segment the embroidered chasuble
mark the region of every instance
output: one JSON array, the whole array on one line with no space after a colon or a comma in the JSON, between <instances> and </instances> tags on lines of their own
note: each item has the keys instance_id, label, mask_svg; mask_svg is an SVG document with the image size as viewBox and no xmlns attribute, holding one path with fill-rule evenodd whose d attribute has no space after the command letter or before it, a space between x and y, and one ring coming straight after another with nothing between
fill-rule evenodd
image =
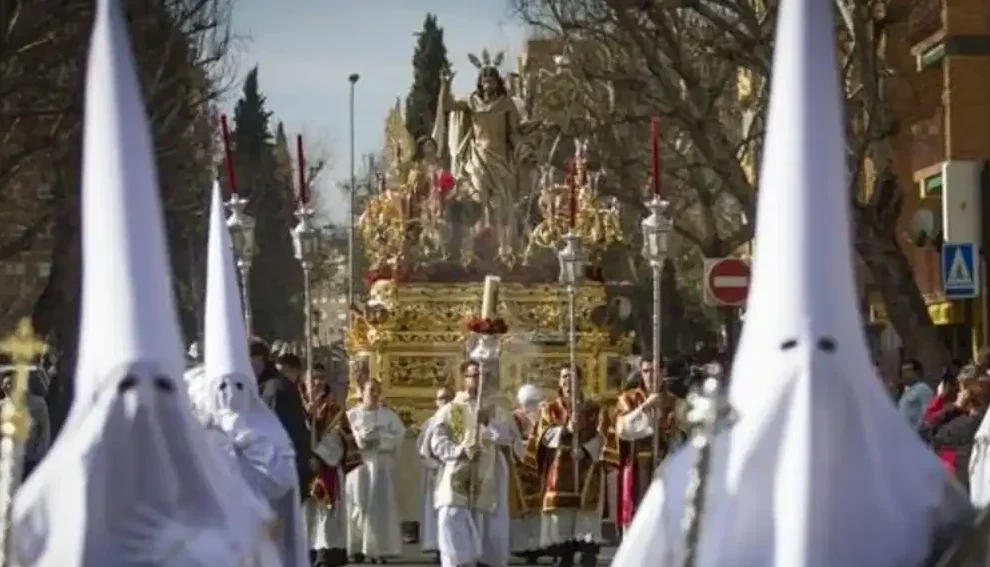
<instances>
[{"instance_id":1,"label":"embroidered chasuble","mask_svg":"<svg viewBox=\"0 0 990 567\"><path fill-rule=\"evenodd\" d=\"M541 507L542 479L537 469L526 463L525 452L530 439L535 431L534 426L523 410L517 410L512 414L519 436L519 443L520 451L514 451L508 446L504 447L505 457L509 467L509 477L508 500L510 517L515 519L534 511L539 511Z\"/></svg>"},{"instance_id":2,"label":"embroidered chasuble","mask_svg":"<svg viewBox=\"0 0 990 567\"><path fill-rule=\"evenodd\" d=\"M570 416L569 404L558 399L541 404L537 429L527 443L525 458L526 465L536 470L544 484L541 508L545 512L561 509L597 510L600 504L604 474L604 463L595 455L586 456L579 461L578 483L575 487L574 460L572 453L572 435L566 429ZM581 407L578 423L579 442L583 445L599 437L607 439L610 427L607 412L595 401L585 401ZM560 428L560 441L558 447L552 449L542 442L552 428Z\"/></svg>"}]
</instances>

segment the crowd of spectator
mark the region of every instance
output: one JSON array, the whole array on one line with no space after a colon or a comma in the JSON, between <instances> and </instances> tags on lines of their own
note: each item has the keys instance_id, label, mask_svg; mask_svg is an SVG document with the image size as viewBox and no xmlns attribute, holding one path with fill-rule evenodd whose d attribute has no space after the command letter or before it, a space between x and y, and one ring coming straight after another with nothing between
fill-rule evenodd
<instances>
[{"instance_id":1,"label":"crowd of spectator","mask_svg":"<svg viewBox=\"0 0 990 567\"><path fill-rule=\"evenodd\" d=\"M977 432L990 403L990 349L984 348L966 365L955 359L942 371L934 381L927 379L925 369L919 361L911 358L903 360L898 377L886 380L886 384L900 412L912 427L916 429L949 471L964 485L968 487L969 477L969 463ZM935 381L935 390L930 386Z\"/></svg>"}]
</instances>

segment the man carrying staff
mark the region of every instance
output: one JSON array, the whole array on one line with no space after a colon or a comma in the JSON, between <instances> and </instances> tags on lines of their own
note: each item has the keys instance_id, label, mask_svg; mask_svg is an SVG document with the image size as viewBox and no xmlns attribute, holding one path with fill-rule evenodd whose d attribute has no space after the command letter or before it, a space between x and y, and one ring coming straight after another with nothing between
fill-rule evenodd
<instances>
[{"instance_id":1,"label":"man carrying staff","mask_svg":"<svg viewBox=\"0 0 990 567\"><path fill-rule=\"evenodd\" d=\"M609 424L607 412L598 403L585 399L580 389L581 367L575 367L577 376L572 376L570 364L564 364L560 370L558 398L541 403L537 426L527 445L525 461L528 466L536 468L543 482L544 492L541 507L541 546L559 559L558 567L571 567L575 565L575 556L579 554L581 567L591 567L597 564L597 556L603 542L602 529L605 477L602 457ZM577 408L571 407L572 389L576 389ZM576 433L579 453L575 456L573 452L573 437ZM579 467L575 476L574 467L576 461Z\"/></svg>"},{"instance_id":2,"label":"man carrying staff","mask_svg":"<svg viewBox=\"0 0 990 567\"><path fill-rule=\"evenodd\" d=\"M615 436L610 438L610 444L616 449L618 465L617 526L622 532L630 525L636 509L650 484L655 467L671 449L671 438L675 416L673 396L666 391L660 380L659 372L651 358L645 357L641 360L639 371L618 398L616 408ZM659 427L659 439L654 439Z\"/></svg>"},{"instance_id":3,"label":"man carrying staff","mask_svg":"<svg viewBox=\"0 0 990 567\"><path fill-rule=\"evenodd\" d=\"M307 405L315 434L316 443L309 464L313 477L306 490L304 508L308 530L309 546L314 567L337 567L347 564L347 531L346 500L344 494L344 476L360 464L360 454L344 408L336 403L322 374L314 373L312 381L313 392Z\"/></svg>"},{"instance_id":4,"label":"man carrying staff","mask_svg":"<svg viewBox=\"0 0 990 567\"><path fill-rule=\"evenodd\" d=\"M440 408L433 418L427 457L442 463L435 494L438 519L438 544L442 567L504 567L508 562L510 546L509 524L505 496L509 465L500 447L508 446L512 439L508 425L495 417L494 399L481 390L481 366L471 360L464 365L463 388L450 403Z\"/></svg>"}]
</instances>

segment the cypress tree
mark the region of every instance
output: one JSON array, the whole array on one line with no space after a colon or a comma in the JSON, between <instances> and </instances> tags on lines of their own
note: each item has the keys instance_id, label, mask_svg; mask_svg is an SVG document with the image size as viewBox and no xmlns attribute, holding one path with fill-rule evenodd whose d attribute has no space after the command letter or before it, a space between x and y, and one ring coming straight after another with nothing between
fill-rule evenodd
<instances>
[{"instance_id":1,"label":"cypress tree","mask_svg":"<svg viewBox=\"0 0 990 567\"><path fill-rule=\"evenodd\" d=\"M301 268L294 257L290 231L290 219L286 213L292 207L289 203L291 176L286 180L277 166L275 141L270 128L271 112L265 108L266 100L259 88L258 71L256 67L247 74L242 94L235 107L232 133L238 188L241 194L249 200L247 211L256 221L255 235L256 251L250 275L250 298L253 314L254 334L267 340L295 340L302 334L302 313L296 297L302 293L302 279Z\"/></svg>"},{"instance_id":2,"label":"cypress tree","mask_svg":"<svg viewBox=\"0 0 990 567\"><path fill-rule=\"evenodd\" d=\"M407 129L415 139L429 135L432 130L439 98L440 80L442 72L450 67L443 37L443 29L438 26L436 15L427 14L421 31L416 34L417 41L412 61L414 69L414 81L405 102L405 117Z\"/></svg>"}]
</instances>

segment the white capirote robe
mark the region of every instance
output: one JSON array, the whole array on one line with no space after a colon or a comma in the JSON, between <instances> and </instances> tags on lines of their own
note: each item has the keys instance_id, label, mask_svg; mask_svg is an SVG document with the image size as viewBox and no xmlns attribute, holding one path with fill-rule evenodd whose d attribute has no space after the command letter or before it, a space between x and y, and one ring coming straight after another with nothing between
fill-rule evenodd
<instances>
[{"instance_id":1,"label":"white capirote robe","mask_svg":"<svg viewBox=\"0 0 990 567\"><path fill-rule=\"evenodd\" d=\"M600 488L599 503L595 510L590 511L571 508L561 508L542 512L540 523L540 543L543 548L572 542L604 544L605 542L602 536L602 521L604 513L605 487L604 481ZM554 426L546 429L540 442L546 448L554 451L560 448L564 427ZM604 446L604 441L600 434L582 444L586 454L596 462L600 460Z\"/></svg>"},{"instance_id":2,"label":"white capirote robe","mask_svg":"<svg viewBox=\"0 0 990 567\"><path fill-rule=\"evenodd\" d=\"M225 382L228 386L219 392L232 392L230 399L219 403L220 408L213 411L216 427L229 436L233 455L241 475L257 496L269 503L278 518L275 540L285 567L303 567L309 563L306 548L306 532L300 505L300 489L296 472L295 452L281 424L256 393L253 380L236 376L225 376L213 381L217 388ZM235 384L245 382L244 389L238 389ZM246 392L244 400L239 397Z\"/></svg>"},{"instance_id":3,"label":"white capirote robe","mask_svg":"<svg viewBox=\"0 0 990 567\"><path fill-rule=\"evenodd\" d=\"M541 516L539 510L530 510L516 517L510 517L510 546L512 553L520 554L534 552L541 550ZM532 433L536 425L534 418L524 414L521 418L527 420L529 429L525 432L520 431L515 418L509 421L511 428L510 434L512 438L511 447L517 463L524 459L528 434Z\"/></svg>"},{"instance_id":4,"label":"white capirote robe","mask_svg":"<svg viewBox=\"0 0 990 567\"><path fill-rule=\"evenodd\" d=\"M436 414L429 447L431 457L443 462L434 497L438 518L438 544L442 567L452 567L482 563L495 567L508 565L510 550L508 503L508 465L499 447L511 445L512 439L510 427L504 420L494 418L477 430L480 435L480 443L475 442L475 421L474 402L459 395L454 401L440 409ZM463 489L466 478L468 483L477 483L477 489L473 498ZM479 445L478 453L473 462L466 455L467 446Z\"/></svg>"},{"instance_id":5,"label":"white capirote robe","mask_svg":"<svg viewBox=\"0 0 990 567\"><path fill-rule=\"evenodd\" d=\"M397 503L395 479L396 453L404 437L405 428L397 414L386 406L370 410L355 406L347 414L363 464L347 474L345 482L348 505L347 551L349 555L360 553L370 558L383 558L400 556L402 551L401 522Z\"/></svg>"},{"instance_id":6,"label":"white capirote robe","mask_svg":"<svg viewBox=\"0 0 990 567\"><path fill-rule=\"evenodd\" d=\"M434 552L438 550L437 519L437 512L434 499L438 476L442 463L433 456L430 450L430 443L435 415L424 422L418 436L416 444L422 467L421 483L422 502L420 528L420 537L421 547L424 552Z\"/></svg>"},{"instance_id":7,"label":"white capirote robe","mask_svg":"<svg viewBox=\"0 0 990 567\"><path fill-rule=\"evenodd\" d=\"M344 494L344 478L340 467L344 452L344 444L338 428L333 428L325 433L314 449L314 453L327 467L333 467L337 478L338 491L335 500L327 504L321 503L308 494L303 507L308 529L308 541L310 550L335 549L345 549L347 542L346 500Z\"/></svg>"}]
</instances>

